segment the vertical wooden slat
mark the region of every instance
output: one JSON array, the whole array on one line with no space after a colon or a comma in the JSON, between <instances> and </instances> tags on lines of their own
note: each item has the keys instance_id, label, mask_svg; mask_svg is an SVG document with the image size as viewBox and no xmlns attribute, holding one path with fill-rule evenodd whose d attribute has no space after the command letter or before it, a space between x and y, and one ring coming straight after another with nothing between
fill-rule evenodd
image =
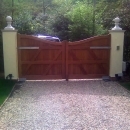
<instances>
[{"instance_id":1,"label":"vertical wooden slat","mask_svg":"<svg viewBox=\"0 0 130 130\"><path fill-rule=\"evenodd\" d=\"M65 64L66 60L66 54L65 56L66 50L66 41L63 41L62 44L62 78L65 79L66 77L66 62Z\"/></svg>"},{"instance_id":2,"label":"vertical wooden slat","mask_svg":"<svg viewBox=\"0 0 130 130\"><path fill-rule=\"evenodd\" d=\"M66 64L66 81L68 81L68 77L69 79L68 74L68 54L69 50L68 49L68 44L70 44L66 41L65 45L66 47L65 46L66 50L66 58L65 56L66 62L65 60Z\"/></svg>"}]
</instances>

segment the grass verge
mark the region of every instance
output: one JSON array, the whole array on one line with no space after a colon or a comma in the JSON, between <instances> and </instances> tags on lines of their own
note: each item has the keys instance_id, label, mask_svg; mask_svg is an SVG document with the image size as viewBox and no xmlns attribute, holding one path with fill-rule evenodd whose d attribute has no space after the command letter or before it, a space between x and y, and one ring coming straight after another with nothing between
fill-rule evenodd
<instances>
[{"instance_id":1,"label":"grass verge","mask_svg":"<svg viewBox=\"0 0 130 130\"><path fill-rule=\"evenodd\" d=\"M119 82L120 84L128 90L130 91L130 82Z\"/></svg>"},{"instance_id":2,"label":"grass verge","mask_svg":"<svg viewBox=\"0 0 130 130\"><path fill-rule=\"evenodd\" d=\"M16 82L17 81L10 80L0 79L0 107L9 95L13 87Z\"/></svg>"}]
</instances>

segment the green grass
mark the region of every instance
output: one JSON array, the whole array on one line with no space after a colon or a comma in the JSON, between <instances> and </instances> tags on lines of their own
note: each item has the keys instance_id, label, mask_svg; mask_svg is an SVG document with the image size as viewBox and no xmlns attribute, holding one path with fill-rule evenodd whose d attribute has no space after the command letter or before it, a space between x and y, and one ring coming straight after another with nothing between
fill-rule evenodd
<instances>
[{"instance_id":1,"label":"green grass","mask_svg":"<svg viewBox=\"0 0 130 130\"><path fill-rule=\"evenodd\" d=\"M130 82L120 82L120 84L128 90L130 91Z\"/></svg>"},{"instance_id":2,"label":"green grass","mask_svg":"<svg viewBox=\"0 0 130 130\"><path fill-rule=\"evenodd\" d=\"M8 96L10 93L13 87L16 82L17 81L10 80L0 79L0 105L2 105L2 104Z\"/></svg>"}]
</instances>

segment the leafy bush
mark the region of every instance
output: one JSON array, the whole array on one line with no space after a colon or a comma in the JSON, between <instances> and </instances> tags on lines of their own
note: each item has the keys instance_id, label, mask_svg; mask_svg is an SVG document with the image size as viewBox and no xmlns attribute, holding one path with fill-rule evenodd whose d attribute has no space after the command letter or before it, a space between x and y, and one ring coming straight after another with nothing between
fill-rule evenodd
<instances>
[{"instance_id":1,"label":"leafy bush","mask_svg":"<svg viewBox=\"0 0 130 130\"><path fill-rule=\"evenodd\" d=\"M104 30L102 25L98 23L98 18L99 20L98 14L95 18L92 5L88 5L83 2L77 2L77 3L73 8L68 14L68 18L70 18L72 24L69 25L70 33L71 40L78 40L87 38L98 34L98 35L103 34L107 31L105 30Z\"/></svg>"}]
</instances>

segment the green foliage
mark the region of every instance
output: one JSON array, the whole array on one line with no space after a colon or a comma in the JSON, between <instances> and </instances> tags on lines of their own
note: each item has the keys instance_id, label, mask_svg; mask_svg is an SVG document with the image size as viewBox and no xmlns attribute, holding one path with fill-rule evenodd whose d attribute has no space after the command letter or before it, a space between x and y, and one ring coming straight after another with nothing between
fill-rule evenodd
<instances>
[{"instance_id":1,"label":"green foliage","mask_svg":"<svg viewBox=\"0 0 130 130\"><path fill-rule=\"evenodd\" d=\"M6 0L3 3L5 4L6 9L5 9L8 14L13 16L13 26L17 29L19 33L30 34L35 34L39 33L47 35L56 35L60 37L60 39L67 40L71 39L72 40L77 40L89 37L93 35L100 34L104 33L102 29L102 26L98 24L98 22L94 20L93 8L94 8L93 4L98 2L96 2L92 0L45 0L25 0L27 1L21 0ZM59 25L63 25L60 28ZM5 20L3 23L5 24ZM5 18L6 17L2 18L5 19Z\"/></svg>"},{"instance_id":2,"label":"green foliage","mask_svg":"<svg viewBox=\"0 0 130 130\"><path fill-rule=\"evenodd\" d=\"M13 26L18 29L18 32L24 34L33 34L33 23L30 13L26 12L22 12L17 18L16 17L13 23Z\"/></svg>"},{"instance_id":3,"label":"green foliage","mask_svg":"<svg viewBox=\"0 0 130 130\"><path fill-rule=\"evenodd\" d=\"M109 2L111 1L103 1L103 0L100 2L99 3L97 7L97 10L96 11L100 10L100 16L101 14L100 20L103 26L107 29L111 29L114 25L113 25L114 23L112 21L114 18L118 16L119 18L120 16L121 21L121 25L120 25L123 29L128 28L130 28L130 22L129 20L130 16L128 12L130 11L130 1L125 0L119 1L121 0L116 0Z\"/></svg>"},{"instance_id":4,"label":"green foliage","mask_svg":"<svg viewBox=\"0 0 130 130\"><path fill-rule=\"evenodd\" d=\"M9 95L15 83L15 81L9 80L0 79L0 106L2 104Z\"/></svg>"},{"instance_id":5,"label":"green foliage","mask_svg":"<svg viewBox=\"0 0 130 130\"><path fill-rule=\"evenodd\" d=\"M70 33L71 40L77 40L84 39L90 37L94 35L99 35L105 33L105 30L104 30L102 25L98 24L98 23L99 18L97 14L95 18L93 12L93 8L92 5L85 4L84 2L77 2L77 3L73 8L68 14L68 18L70 18L72 24L69 25Z\"/></svg>"},{"instance_id":6,"label":"green foliage","mask_svg":"<svg viewBox=\"0 0 130 130\"><path fill-rule=\"evenodd\" d=\"M59 16L55 17L54 21L51 26L54 33L54 35L58 36L58 38L59 36L61 40L65 40L69 39L69 28L68 27L70 23L70 21L66 16L62 15L57 15Z\"/></svg>"},{"instance_id":7,"label":"green foliage","mask_svg":"<svg viewBox=\"0 0 130 130\"><path fill-rule=\"evenodd\" d=\"M114 26L112 22L112 19L116 17L117 15L122 19L121 24L121 26L125 29L129 29L130 25L130 20L129 22L130 14L129 16L130 8L130 2L127 0L121 0L123 1L117 0L25 0L1 0L0 9L0 17L1 15L0 24L1 28L4 28L6 24L5 19L6 15L12 15L13 19L13 24L17 30L21 33L31 34L38 33L58 35L61 39L72 40L78 40L89 37L95 35L100 35L106 33L106 29L107 30ZM59 25L63 25L60 28Z\"/></svg>"},{"instance_id":8,"label":"green foliage","mask_svg":"<svg viewBox=\"0 0 130 130\"><path fill-rule=\"evenodd\" d=\"M33 19L32 14L31 16L29 12L25 12L25 11L23 12L14 20L13 25L16 29L17 28L19 33L24 34L29 34L44 33L45 31L45 30L44 26L42 22L44 22L43 18L39 16L37 18Z\"/></svg>"},{"instance_id":9,"label":"green foliage","mask_svg":"<svg viewBox=\"0 0 130 130\"><path fill-rule=\"evenodd\" d=\"M92 20L92 14L91 16L92 8L89 6L87 6L81 3L77 3L73 8L68 14L68 16L71 20L72 22L73 23L69 25L71 40L76 40L83 39L87 37L90 37L92 34L92 30L89 29L92 28L93 25Z\"/></svg>"},{"instance_id":10,"label":"green foliage","mask_svg":"<svg viewBox=\"0 0 130 130\"><path fill-rule=\"evenodd\" d=\"M130 82L119 82L119 84L123 86L125 88L130 91Z\"/></svg>"}]
</instances>

